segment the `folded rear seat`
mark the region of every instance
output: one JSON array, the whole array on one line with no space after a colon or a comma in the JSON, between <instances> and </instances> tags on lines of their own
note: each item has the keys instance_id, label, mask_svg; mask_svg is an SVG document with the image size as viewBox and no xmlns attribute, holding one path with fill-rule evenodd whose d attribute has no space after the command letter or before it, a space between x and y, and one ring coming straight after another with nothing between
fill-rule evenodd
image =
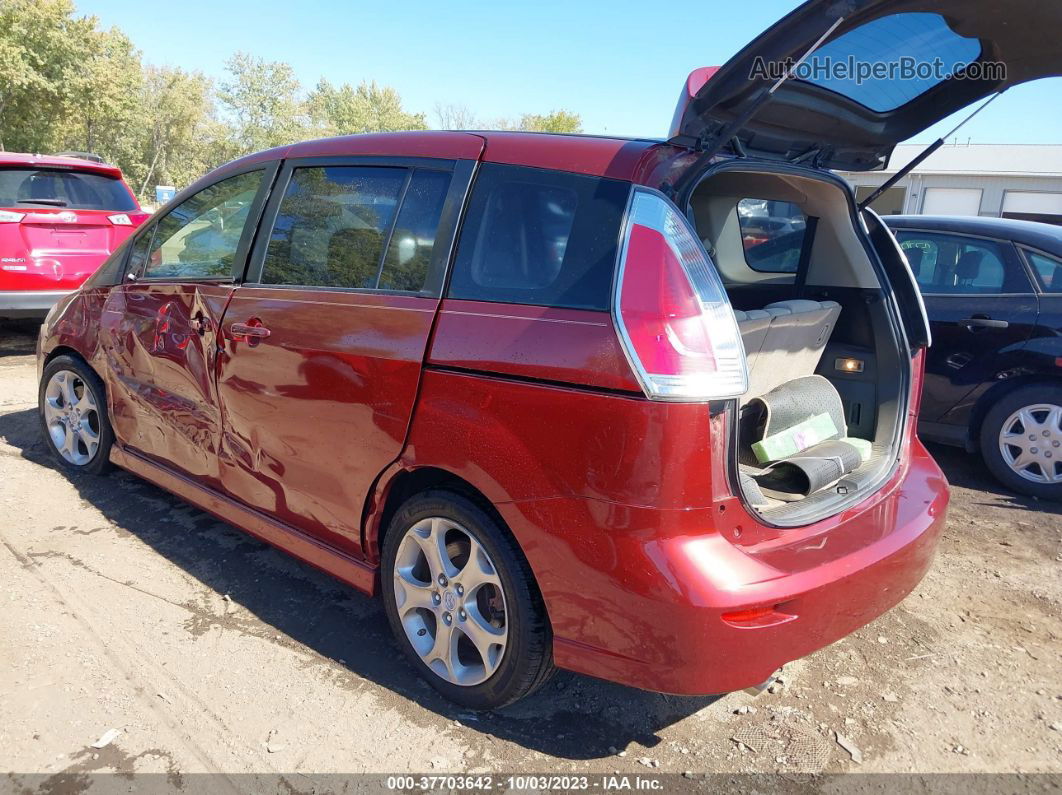
<instances>
[{"instance_id":1,"label":"folded rear seat","mask_svg":"<svg viewBox=\"0 0 1062 795\"><path fill-rule=\"evenodd\" d=\"M814 373L840 313L840 305L833 301L817 301L802 299L791 299L770 304L762 310L735 311L747 356L749 372L749 388L742 399L742 403L754 397L758 397L791 380Z\"/></svg>"}]
</instances>

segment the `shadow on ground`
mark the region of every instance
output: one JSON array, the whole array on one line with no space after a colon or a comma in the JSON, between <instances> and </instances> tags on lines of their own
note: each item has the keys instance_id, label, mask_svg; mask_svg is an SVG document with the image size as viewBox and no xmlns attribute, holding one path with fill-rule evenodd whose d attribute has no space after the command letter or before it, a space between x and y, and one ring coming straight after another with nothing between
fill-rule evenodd
<instances>
[{"instance_id":1,"label":"shadow on ground","mask_svg":"<svg viewBox=\"0 0 1062 795\"><path fill-rule=\"evenodd\" d=\"M40 321L28 320L0 319L0 357L19 355L31 355L35 354L37 336L40 325Z\"/></svg>"},{"instance_id":2,"label":"shadow on ground","mask_svg":"<svg viewBox=\"0 0 1062 795\"><path fill-rule=\"evenodd\" d=\"M119 531L137 537L211 590L228 596L260 620L232 622L192 603L186 628L196 636L216 625L289 646L299 644L445 718L460 721L465 726L542 753L570 759L592 759L610 755L609 747L621 749L634 740L650 748L660 742L657 731L689 716L713 702L718 697L676 697L640 691L560 671L545 687L520 703L496 713L471 713L452 706L421 680L396 647L378 600L370 599L310 567L304 565L140 479L117 469L102 477L65 473L83 498L101 511ZM35 409L0 415L0 436L34 464L56 469L40 434ZM412 703L407 708L415 721L417 709Z\"/></svg>"},{"instance_id":3,"label":"shadow on ground","mask_svg":"<svg viewBox=\"0 0 1062 795\"><path fill-rule=\"evenodd\" d=\"M951 485L981 492L996 498L991 503L981 502L998 507L1033 511L1062 512L1062 504L1016 494L1008 490L991 476L978 453L970 453L961 448L927 442L926 447L944 472Z\"/></svg>"}]
</instances>

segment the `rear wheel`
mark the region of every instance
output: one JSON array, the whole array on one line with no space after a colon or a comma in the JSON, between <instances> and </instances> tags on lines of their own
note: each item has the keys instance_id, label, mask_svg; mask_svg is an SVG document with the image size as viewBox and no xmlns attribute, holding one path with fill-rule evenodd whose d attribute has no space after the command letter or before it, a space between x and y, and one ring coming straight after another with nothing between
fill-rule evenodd
<instances>
[{"instance_id":1,"label":"rear wheel","mask_svg":"<svg viewBox=\"0 0 1062 795\"><path fill-rule=\"evenodd\" d=\"M444 491L431 491L411 498L394 516L384 541L382 573L384 606L397 640L420 673L447 698L473 709L495 709L516 701L540 686L552 671L551 634L545 610L529 568L514 541L492 516L464 496Z\"/></svg>"},{"instance_id":2,"label":"rear wheel","mask_svg":"<svg viewBox=\"0 0 1062 795\"><path fill-rule=\"evenodd\" d=\"M1041 385L1021 388L1003 397L987 413L981 428L980 443L982 454L989 469L1002 483L1017 492L1051 500L1062 500L1062 387Z\"/></svg>"},{"instance_id":3,"label":"rear wheel","mask_svg":"<svg viewBox=\"0 0 1062 795\"><path fill-rule=\"evenodd\" d=\"M113 437L106 410L104 385L92 369L75 357L63 355L51 360L44 369L39 389L39 412L43 434L51 451L61 466L69 470L100 474L109 467L109 453Z\"/></svg>"}]
</instances>

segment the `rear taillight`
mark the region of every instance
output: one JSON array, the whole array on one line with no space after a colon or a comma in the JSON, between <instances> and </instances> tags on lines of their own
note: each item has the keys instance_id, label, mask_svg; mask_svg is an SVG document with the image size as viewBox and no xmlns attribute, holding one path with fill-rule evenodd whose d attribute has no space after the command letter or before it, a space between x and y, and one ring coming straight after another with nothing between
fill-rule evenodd
<instances>
[{"instance_id":1,"label":"rear taillight","mask_svg":"<svg viewBox=\"0 0 1062 795\"><path fill-rule=\"evenodd\" d=\"M128 214L117 214L108 216L108 220L115 225L132 226L133 223Z\"/></svg>"},{"instance_id":2,"label":"rear taillight","mask_svg":"<svg viewBox=\"0 0 1062 795\"><path fill-rule=\"evenodd\" d=\"M693 402L740 396L748 389L745 356L737 323L720 279L686 219L664 195L642 188L635 188L624 232L614 304L615 321L629 359L649 399Z\"/></svg>"},{"instance_id":3,"label":"rear taillight","mask_svg":"<svg viewBox=\"0 0 1062 795\"><path fill-rule=\"evenodd\" d=\"M4 210L0 210L0 223L20 223L25 216L25 214Z\"/></svg>"}]
</instances>

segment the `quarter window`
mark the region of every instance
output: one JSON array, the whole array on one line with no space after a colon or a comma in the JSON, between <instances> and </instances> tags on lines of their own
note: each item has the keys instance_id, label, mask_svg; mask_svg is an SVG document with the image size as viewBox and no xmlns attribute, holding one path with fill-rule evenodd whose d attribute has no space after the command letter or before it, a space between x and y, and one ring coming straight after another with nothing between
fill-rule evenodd
<instances>
[{"instance_id":1,"label":"quarter window","mask_svg":"<svg viewBox=\"0 0 1062 795\"><path fill-rule=\"evenodd\" d=\"M807 234L807 217L798 205L785 201L746 198L739 201L737 205L738 219L746 262L754 271L771 273L797 273Z\"/></svg>"},{"instance_id":2,"label":"quarter window","mask_svg":"<svg viewBox=\"0 0 1062 795\"><path fill-rule=\"evenodd\" d=\"M1025 250L1026 255L1039 277L1045 293L1062 293L1062 259L1031 251Z\"/></svg>"},{"instance_id":3,"label":"quarter window","mask_svg":"<svg viewBox=\"0 0 1062 795\"><path fill-rule=\"evenodd\" d=\"M294 169L277 214L266 252L261 281L266 284L372 289L378 287L383 252L403 188L409 175L408 169L387 167L327 166ZM395 255L396 266L402 265L402 257Z\"/></svg>"},{"instance_id":4,"label":"quarter window","mask_svg":"<svg viewBox=\"0 0 1062 795\"><path fill-rule=\"evenodd\" d=\"M620 227L631 185L620 181L539 169L493 164L482 165L467 212L448 293L449 298L608 311Z\"/></svg>"},{"instance_id":5,"label":"quarter window","mask_svg":"<svg viewBox=\"0 0 1062 795\"><path fill-rule=\"evenodd\" d=\"M200 191L174 208L157 222L152 242L147 252L143 275L149 278L198 279L231 278L239 246L250 211L261 184L263 172L253 171L225 179ZM143 257L139 240L132 253L134 268Z\"/></svg>"}]
</instances>

